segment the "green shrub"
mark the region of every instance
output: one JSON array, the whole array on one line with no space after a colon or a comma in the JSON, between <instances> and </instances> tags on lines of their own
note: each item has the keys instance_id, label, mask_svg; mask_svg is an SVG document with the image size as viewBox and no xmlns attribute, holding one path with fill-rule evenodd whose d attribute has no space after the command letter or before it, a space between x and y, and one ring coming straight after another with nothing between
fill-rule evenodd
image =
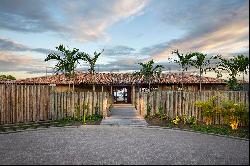
<instances>
[{"instance_id":1,"label":"green shrub","mask_svg":"<svg viewBox=\"0 0 250 166\"><path fill-rule=\"evenodd\" d=\"M207 101L197 101L195 102L195 106L199 108L199 112L200 110L202 114L205 118L206 125L211 125L213 117L214 118L219 112L220 114L221 108L221 107L217 105L216 106L216 101L218 98L218 96L214 96L212 97Z\"/></svg>"},{"instance_id":2,"label":"green shrub","mask_svg":"<svg viewBox=\"0 0 250 166\"><path fill-rule=\"evenodd\" d=\"M147 104L147 114L149 117L152 109L152 106L149 104Z\"/></svg>"},{"instance_id":3,"label":"green shrub","mask_svg":"<svg viewBox=\"0 0 250 166\"><path fill-rule=\"evenodd\" d=\"M250 123L249 122L249 113L248 106L242 103L235 103L234 101L228 100L223 100L222 103L222 108L221 114L224 119L225 123L230 125L232 129L237 129L240 122L244 122L246 124Z\"/></svg>"},{"instance_id":4,"label":"green shrub","mask_svg":"<svg viewBox=\"0 0 250 166\"><path fill-rule=\"evenodd\" d=\"M187 119L187 124L191 125L195 125L197 122L197 120L195 116L189 116Z\"/></svg>"}]
</instances>

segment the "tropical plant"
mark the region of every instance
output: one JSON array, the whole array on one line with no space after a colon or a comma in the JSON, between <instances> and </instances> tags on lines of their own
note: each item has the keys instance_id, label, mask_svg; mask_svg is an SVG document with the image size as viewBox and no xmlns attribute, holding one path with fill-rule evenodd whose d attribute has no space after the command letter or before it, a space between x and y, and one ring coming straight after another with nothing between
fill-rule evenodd
<instances>
[{"instance_id":1,"label":"tropical plant","mask_svg":"<svg viewBox=\"0 0 250 166\"><path fill-rule=\"evenodd\" d=\"M58 53L54 52L49 54L45 59L45 61L54 60L58 61L54 68L56 71L57 72L61 72L65 73L66 76L74 76L75 69L78 62L81 58L80 56L79 58L79 52L78 54L79 49L73 48L73 51L66 49L62 44L55 48L61 53Z\"/></svg>"},{"instance_id":2,"label":"tropical plant","mask_svg":"<svg viewBox=\"0 0 250 166\"><path fill-rule=\"evenodd\" d=\"M162 123L163 119L167 119L168 118L167 114L163 112L163 107L161 104L158 108L158 110L153 116L153 117L160 118L160 119Z\"/></svg>"},{"instance_id":3,"label":"tropical plant","mask_svg":"<svg viewBox=\"0 0 250 166\"><path fill-rule=\"evenodd\" d=\"M212 119L217 115L215 114L219 114L221 110L221 107L220 106L216 104L216 100L218 99L218 96L214 96L212 97L207 101L197 101L194 103L196 107L200 110L205 119L206 126L207 125L211 125L212 123Z\"/></svg>"},{"instance_id":4,"label":"tropical plant","mask_svg":"<svg viewBox=\"0 0 250 166\"><path fill-rule=\"evenodd\" d=\"M213 58L218 59L220 60L214 70L218 73L220 73L224 70L228 72L230 77L228 81L227 80L227 85L230 90L239 90L243 88L238 84L236 77L239 72L242 72L244 78L244 73L247 73L247 70L249 66L249 58L242 55L238 55L235 57L228 59L223 58L221 55L218 55Z\"/></svg>"},{"instance_id":5,"label":"tropical plant","mask_svg":"<svg viewBox=\"0 0 250 166\"><path fill-rule=\"evenodd\" d=\"M92 57L88 54L84 52L79 53L79 57L82 57L80 58L88 63L90 68L87 70L92 74L96 73L95 72L95 68L96 62L98 58L102 53L104 50L104 49L99 53L98 54L95 50L94 55L94 57Z\"/></svg>"},{"instance_id":6,"label":"tropical plant","mask_svg":"<svg viewBox=\"0 0 250 166\"><path fill-rule=\"evenodd\" d=\"M80 105L76 105L75 108L75 117L77 120L80 119L81 115L80 114L81 110L80 109Z\"/></svg>"},{"instance_id":7,"label":"tropical plant","mask_svg":"<svg viewBox=\"0 0 250 166\"><path fill-rule=\"evenodd\" d=\"M147 109L146 107L147 112L147 116L151 116L150 115L152 109L152 106L149 104L147 104Z\"/></svg>"},{"instance_id":8,"label":"tropical plant","mask_svg":"<svg viewBox=\"0 0 250 166\"><path fill-rule=\"evenodd\" d=\"M223 100L222 103L222 112L221 114L224 119L225 123L230 125L233 130L239 129L238 128L238 126L240 122L244 122L244 123L248 124L249 120L249 113L248 106L242 103L235 103L234 101L228 100Z\"/></svg>"},{"instance_id":9,"label":"tropical plant","mask_svg":"<svg viewBox=\"0 0 250 166\"><path fill-rule=\"evenodd\" d=\"M193 125L197 123L197 120L195 116L191 116L187 117L186 123L190 125Z\"/></svg>"},{"instance_id":10,"label":"tropical plant","mask_svg":"<svg viewBox=\"0 0 250 166\"><path fill-rule=\"evenodd\" d=\"M185 115L180 116L180 121L184 122L182 123L185 124L186 124L188 119L187 115L183 114Z\"/></svg>"},{"instance_id":11,"label":"tropical plant","mask_svg":"<svg viewBox=\"0 0 250 166\"><path fill-rule=\"evenodd\" d=\"M247 74L248 73L249 63L249 58L246 56L242 55L238 55L235 59L235 61L239 69L239 72L241 72L243 77L243 89L244 87L244 82L245 82L244 78L244 74Z\"/></svg>"},{"instance_id":12,"label":"tropical plant","mask_svg":"<svg viewBox=\"0 0 250 166\"><path fill-rule=\"evenodd\" d=\"M0 75L0 79L7 79L12 80L16 80L16 79L14 76L10 75Z\"/></svg>"},{"instance_id":13,"label":"tropical plant","mask_svg":"<svg viewBox=\"0 0 250 166\"><path fill-rule=\"evenodd\" d=\"M181 120L179 116L175 116L177 117L173 118L171 122L175 124L176 125L178 125L180 121Z\"/></svg>"},{"instance_id":14,"label":"tropical plant","mask_svg":"<svg viewBox=\"0 0 250 166\"><path fill-rule=\"evenodd\" d=\"M209 67L206 67L210 64L210 60L205 58L207 57L207 54L204 54L199 52L196 52L188 54L190 58L191 57L195 57L195 59L190 62L191 65L198 69L199 69L199 75L200 79L199 77L200 81L199 79L200 85L200 92L202 88L201 89L202 78L203 72L206 72L206 69Z\"/></svg>"},{"instance_id":15,"label":"tropical plant","mask_svg":"<svg viewBox=\"0 0 250 166\"><path fill-rule=\"evenodd\" d=\"M95 51L94 53L94 57L92 57L88 54L84 52L79 53L79 57L83 60L88 63L90 68L87 70L90 72L91 76L95 75L95 68L96 62L97 60L104 50L103 48L102 52L98 53ZM95 85L95 80L92 80L93 84L93 91L95 91L95 87L94 83ZM93 79L92 76L91 78Z\"/></svg>"},{"instance_id":16,"label":"tropical plant","mask_svg":"<svg viewBox=\"0 0 250 166\"><path fill-rule=\"evenodd\" d=\"M83 102L82 105L83 112L83 116L82 121L83 119L83 124L86 124L86 119L87 113L89 109L89 103Z\"/></svg>"},{"instance_id":17,"label":"tropical plant","mask_svg":"<svg viewBox=\"0 0 250 166\"><path fill-rule=\"evenodd\" d=\"M173 61L176 63L178 63L181 69L182 76L181 79L182 77L181 82L181 88L183 91L183 79L184 71L188 71L187 70L190 65L191 61L191 58L195 55L191 54L186 54L186 55L179 53L178 49L173 51L172 50L172 54L176 54L178 56L178 60L174 59ZM168 59L171 60L171 58Z\"/></svg>"},{"instance_id":18,"label":"tropical plant","mask_svg":"<svg viewBox=\"0 0 250 166\"><path fill-rule=\"evenodd\" d=\"M139 72L135 72L132 74L142 76L146 81L148 83L149 87L149 92L151 88L150 89L151 79L154 77L159 77L162 72L162 68L165 68L161 65L155 65L157 66L153 67L154 62L155 61L151 60L145 63L137 63L142 66L141 67L141 68Z\"/></svg>"}]
</instances>

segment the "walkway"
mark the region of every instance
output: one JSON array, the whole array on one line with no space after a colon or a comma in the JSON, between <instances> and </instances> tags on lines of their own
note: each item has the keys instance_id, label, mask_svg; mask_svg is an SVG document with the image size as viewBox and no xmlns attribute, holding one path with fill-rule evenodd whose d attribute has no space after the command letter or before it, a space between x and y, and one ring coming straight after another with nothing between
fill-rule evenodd
<instances>
[{"instance_id":1,"label":"walkway","mask_svg":"<svg viewBox=\"0 0 250 166\"><path fill-rule=\"evenodd\" d=\"M102 120L101 125L121 125L138 126L147 126L147 122L145 121L143 117L139 116L136 111L136 110L133 105L129 104L114 104L114 106L111 111L110 116L111 117L106 117L106 118Z\"/></svg>"}]
</instances>

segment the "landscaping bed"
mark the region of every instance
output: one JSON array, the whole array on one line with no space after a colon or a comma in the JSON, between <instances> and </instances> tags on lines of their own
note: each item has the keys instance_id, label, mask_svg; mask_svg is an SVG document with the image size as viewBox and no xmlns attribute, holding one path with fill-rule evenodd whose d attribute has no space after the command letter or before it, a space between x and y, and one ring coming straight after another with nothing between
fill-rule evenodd
<instances>
[{"instance_id":1,"label":"landscaping bed","mask_svg":"<svg viewBox=\"0 0 250 166\"><path fill-rule=\"evenodd\" d=\"M150 125L148 126L156 126L167 127L175 129L183 129L193 131L198 131L204 133L210 133L222 135L232 136L236 137L245 138L249 139L249 127L247 126L240 127L236 130L231 129L230 126L226 125L217 125L211 124L213 125L207 125L203 122L198 121L194 122L189 122L183 123L185 122L181 121L177 124L174 124L172 119L171 119L167 117L166 116L161 119L161 117L156 115L152 115L154 116L149 116L145 117L146 122Z\"/></svg>"},{"instance_id":2,"label":"landscaping bed","mask_svg":"<svg viewBox=\"0 0 250 166\"><path fill-rule=\"evenodd\" d=\"M102 116L100 115L92 115L90 116L86 116L85 119L85 124L83 121L83 117L76 118L72 117L68 117L58 120L45 121L33 122L26 123L10 124L0 125L0 133L16 132L23 131L29 129L39 129L51 127L59 127L70 126L74 126L78 127L82 125L100 125L100 124L102 120Z\"/></svg>"}]
</instances>

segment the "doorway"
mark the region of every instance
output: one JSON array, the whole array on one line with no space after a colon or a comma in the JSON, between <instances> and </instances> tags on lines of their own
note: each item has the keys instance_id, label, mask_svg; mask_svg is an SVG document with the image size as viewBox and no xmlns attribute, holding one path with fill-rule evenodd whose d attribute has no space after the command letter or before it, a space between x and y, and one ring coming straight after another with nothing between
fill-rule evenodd
<instances>
[{"instance_id":1,"label":"doorway","mask_svg":"<svg viewBox=\"0 0 250 166\"><path fill-rule=\"evenodd\" d=\"M125 103L123 104L127 103L131 103L131 87L127 86L114 86L113 89L113 96L114 102L115 104L122 103L120 104Z\"/></svg>"}]
</instances>

